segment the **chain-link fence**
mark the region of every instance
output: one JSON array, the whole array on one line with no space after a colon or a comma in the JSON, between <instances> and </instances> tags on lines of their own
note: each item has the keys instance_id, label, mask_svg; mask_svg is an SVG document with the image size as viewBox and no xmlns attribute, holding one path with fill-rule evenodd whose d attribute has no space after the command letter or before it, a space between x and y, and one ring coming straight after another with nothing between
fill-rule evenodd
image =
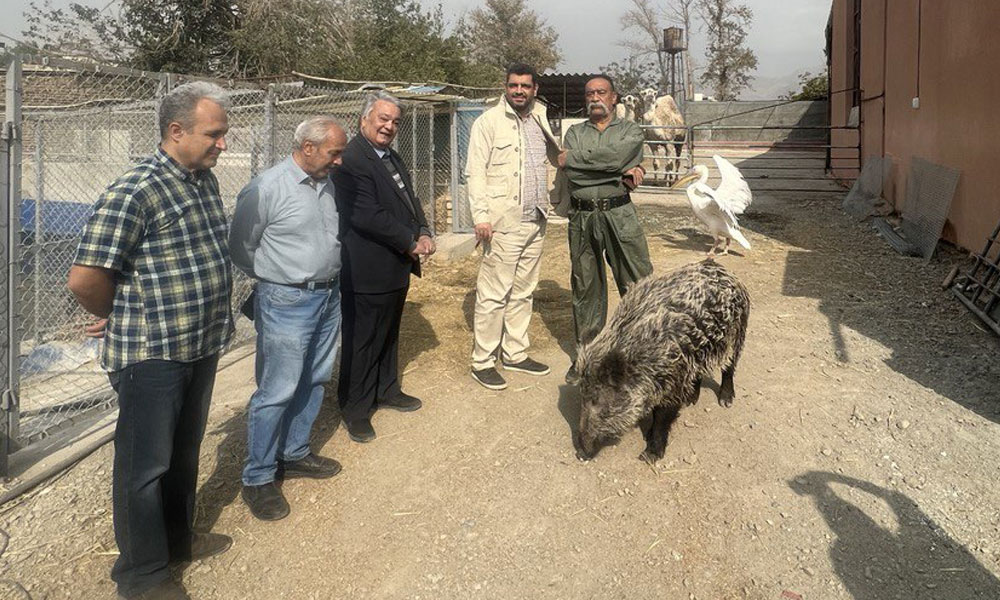
<instances>
[{"instance_id":1,"label":"chain-link fence","mask_svg":"<svg viewBox=\"0 0 1000 600\"><path fill-rule=\"evenodd\" d=\"M20 56L8 58L4 71L6 128L3 168L2 262L6 281L0 293L0 361L0 385L5 389L0 442L0 460L74 423L114 408L115 399L99 363L99 342L82 336L83 327L94 319L78 305L66 288L66 279L83 228L95 202L107 185L156 149L159 139L156 111L158 99L186 77ZM234 108L229 113L228 147L213 170L218 179L225 208L231 215L238 192L257 174L286 157L292 150L294 128L305 118L322 115L338 118L350 137L357 133L366 90L316 86L299 82L264 85L226 81ZM471 120L467 109L456 109L456 99L422 91L422 98L407 98L405 89L395 92L403 99L403 118L394 144L409 168L427 218L436 232L472 230L460 178ZM233 299L237 308L250 292L250 280L236 272ZM234 346L251 339L254 333L251 323L240 317Z\"/></svg>"}]
</instances>

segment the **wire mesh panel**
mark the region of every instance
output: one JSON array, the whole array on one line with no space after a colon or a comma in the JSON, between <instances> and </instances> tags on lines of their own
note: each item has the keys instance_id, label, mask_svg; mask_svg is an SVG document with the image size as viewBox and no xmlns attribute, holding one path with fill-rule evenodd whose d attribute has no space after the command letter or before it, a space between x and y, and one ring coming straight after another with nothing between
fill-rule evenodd
<instances>
[{"instance_id":1,"label":"wire mesh panel","mask_svg":"<svg viewBox=\"0 0 1000 600\"><path fill-rule=\"evenodd\" d=\"M460 173L464 173L467 157L472 125L475 121L486 109L483 103L459 102L455 109L455 151L452 158L457 162L457 168ZM453 220L452 230L457 233L467 233L473 231L474 225L467 193L467 183L464 176L459 178L459 182L452 196L453 208L452 212Z\"/></svg>"},{"instance_id":2,"label":"wire mesh panel","mask_svg":"<svg viewBox=\"0 0 1000 600\"><path fill-rule=\"evenodd\" d=\"M3 435L8 435L13 450L30 445L71 424L115 407L115 397L100 366L98 341L84 337L83 328L95 319L81 308L65 287L81 234L95 203L108 185L156 150L159 140L157 105L164 92L192 77L76 63L64 60L24 57L24 76L5 68L0 77L16 79L2 109L9 112L12 97L25 112L16 122L23 133L1 144L12 158L2 162L3 191L16 190L0 215L4 284L0 289L0 386L12 392L4 396L4 423L11 426L0 431L0 470L8 452ZM238 82L226 84L232 103L225 149L214 168L226 213L232 215L239 192L256 176L292 153L295 126L311 116L332 116L342 124L349 138L357 134L367 90L285 83L266 86ZM403 99L403 117L395 143L413 177L414 186L433 230L440 231L447 220L454 186L453 125L448 103L438 99ZM241 305L250 292L252 280L240 272L234 273L233 309ZM253 338L254 328L249 321L238 316L235 346ZM18 186L8 186L7 166L23 162L23 178Z\"/></svg>"},{"instance_id":3,"label":"wire mesh panel","mask_svg":"<svg viewBox=\"0 0 1000 600\"><path fill-rule=\"evenodd\" d=\"M18 445L27 445L96 410L113 407L114 399L107 380L99 366L97 340L84 338L83 327L95 320L74 301L65 284L82 230L95 202L108 185L156 147L159 138L156 123L156 100L165 82L160 75L131 71L103 71L27 62L23 73L23 176L17 216L18 259L15 263L15 332L19 345L19 412Z\"/></svg>"}]
</instances>

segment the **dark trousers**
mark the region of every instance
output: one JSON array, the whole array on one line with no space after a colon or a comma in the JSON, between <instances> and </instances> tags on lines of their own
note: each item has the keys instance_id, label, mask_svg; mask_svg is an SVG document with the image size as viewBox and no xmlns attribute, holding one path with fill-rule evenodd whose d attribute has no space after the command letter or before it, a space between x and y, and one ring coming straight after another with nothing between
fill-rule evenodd
<instances>
[{"instance_id":1,"label":"dark trousers","mask_svg":"<svg viewBox=\"0 0 1000 600\"><path fill-rule=\"evenodd\" d=\"M394 397L401 392L398 370L398 343L400 323L408 288L377 294L365 294L342 290L342 315L343 347L338 394L342 419L346 422L369 418L376 407L377 401Z\"/></svg>"},{"instance_id":2,"label":"dark trousers","mask_svg":"<svg viewBox=\"0 0 1000 600\"><path fill-rule=\"evenodd\" d=\"M112 386L118 394L119 414L116 428L113 482L113 519L115 538L120 554L112 570L112 579L117 583L119 593L127 597L139 594L169 577L168 561L183 560L190 556L200 446L205 429L218 360L218 354L192 362L145 360L109 374Z\"/></svg>"},{"instance_id":3,"label":"dark trousers","mask_svg":"<svg viewBox=\"0 0 1000 600\"><path fill-rule=\"evenodd\" d=\"M634 204L630 203L608 210L577 210L571 213L569 219L568 237L571 261L572 304L577 346L590 341L599 333L606 323L608 304L608 292L606 280L605 259L611 268L619 292L622 296L632 283L652 273L647 243L639 222Z\"/></svg>"}]
</instances>

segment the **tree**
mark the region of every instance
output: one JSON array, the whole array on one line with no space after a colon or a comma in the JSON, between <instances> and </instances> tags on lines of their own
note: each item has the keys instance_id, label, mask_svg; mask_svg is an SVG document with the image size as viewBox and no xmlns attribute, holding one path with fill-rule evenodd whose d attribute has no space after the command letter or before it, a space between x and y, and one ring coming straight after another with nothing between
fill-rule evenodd
<instances>
[{"instance_id":1,"label":"tree","mask_svg":"<svg viewBox=\"0 0 1000 600\"><path fill-rule=\"evenodd\" d=\"M807 71L799 75L800 90L798 92L790 91L786 94L781 96L780 99L787 100L805 101L812 100L824 100L828 98L829 92L827 71L825 70L821 73L814 76Z\"/></svg>"},{"instance_id":2,"label":"tree","mask_svg":"<svg viewBox=\"0 0 1000 600\"><path fill-rule=\"evenodd\" d=\"M744 45L753 16L751 9L745 5L736 5L734 0L699 0L697 7L708 35L708 47L706 52L707 66L700 79L703 84L715 89L715 98L721 100L735 100L741 91L747 87L752 79L751 72L755 70L758 62L755 53Z\"/></svg>"},{"instance_id":3,"label":"tree","mask_svg":"<svg viewBox=\"0 0 1000 600\"><path fill-rule=\"evenodd\" d=\"M486 0L486 6L474 9L459 21L457 28L470 63L483 65L497 79L501 79L509 64L520 62L533 66L539 73L556 67L562 58L557 45L558 33L533 11L525 8L525 0Z\"/></svg>"},{"instance_id":4,"label":"tree","mask_svg":"<svg viewBox=\"0 0 1000 600\"><path fill-rule=\"evenodd\" d=\"M629 0L631 7L619 18L624 32L634 34L627 37L620 45L626 48L635 57L655 55L655 60L653 64L658 74L652 87L666 90L669 86L669 66L665 54L661 51L662 29L659 13L650 0Z\"/></svg>"},{"instance_id":5,"label":"tree","mask_svg":"<svg viewBox=\"0 0 1000 600\"><path fill-rule=\"evenodd\" d=\"M616 89L621 97L627 94L636 94L643 89L658 86L659 72L654 61L648 60L644 62L634 61L628 61L624 63L613 62L602 67L602 71L614 79Z\"/></svg>"},{"instance_id":6,"label":"tree","mask_svg":"<svg viewBox=\"0 0 1000 600\"><path fill-rule=\"evenodd\" d=\"M58 52L66 56L75 56L103 62L118 63L125 62L130 51L125 42L121 24L117 17L103 12L93 7L72 3L65 9L54 9L50 0L45 0L41 5L31 1L24 15L28 28L21 34L30 41L29 48Z\"/></svg>"},{"instance_id":7,"label":"tree","mask_svg":"<svg viewBox=\"0 0 1000 600\"><path fill-rule=\"evenodd\" d=\"M672 0L667 6L665 14L669 21L683 28L684 32L684 42L683 61L685 69L685 99L692 100L694 92L694 65L690 53L690 36L692 21L697 0Z\"/></svg>"},{"instance_id":8,"label":"tree","mask_svg":"<svg viewBox=\"0 0 1000 600\"><path fill-rule=\"evenodd\" d=\"M459 37L445 34L442 10L425 12L417 0L121 0L118 14L109 14L77 4L65 11L32 4L27 14L30 30L23 32L33 47L65 54L84 54L98 60L149 70L238 78L285 74L293 70L345 79L418 81L431 79L478 84L477 67L468 63Z\"/></svg>"}]
</instances>

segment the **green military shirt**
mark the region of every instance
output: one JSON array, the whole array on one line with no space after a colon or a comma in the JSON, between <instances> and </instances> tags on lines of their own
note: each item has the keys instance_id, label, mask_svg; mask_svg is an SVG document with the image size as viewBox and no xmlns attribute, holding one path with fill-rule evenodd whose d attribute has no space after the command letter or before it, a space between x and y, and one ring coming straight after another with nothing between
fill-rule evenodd
<instances>
[{"instance_id":1,"label":"green military shirt","mask_svg":"<svg viewBox=\"0 0 1000 600\"><path fill-rule=\"evenodd\" d=\"M635 122L615 117L602 132L589 121L570 126L565 135L564 148L568 150L565 169L571 195L584 200L600 199L620 196L628 192L622 181L622 173L640 164L642 159L644 137L641 129Z\"/></svg>"}]
</instances>

